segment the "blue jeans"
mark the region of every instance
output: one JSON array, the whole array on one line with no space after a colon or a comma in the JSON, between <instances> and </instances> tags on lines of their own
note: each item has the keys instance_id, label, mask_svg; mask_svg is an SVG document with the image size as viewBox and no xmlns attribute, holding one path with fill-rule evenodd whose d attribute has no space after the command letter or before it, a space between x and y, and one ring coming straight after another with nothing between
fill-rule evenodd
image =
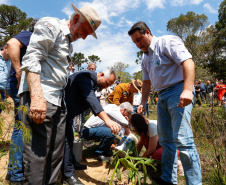
<instances>
[{"instance_id":1,"label":"blue jeans","mask_svg":"<svg viewBox=\"0 0 226 185\"><path fill-rule=\"evenodd\" d=\"M133 105L133 113L132 111L131 115L138 112L137 111L138 106Z\"/></svg>"},{"instance_id":2,"label":"blue jeans","mask_svg":"<svg viewBox=\"0 0 226 185\"><path fill-rule=\"evenodd\" d=\"M146 114L147 113L148 118L149 116L149 111L147 101L145 104L145 108L144 117Z\"/></svg>"},{"instance_id":3,"label":"blue jeans","mask_svg":"<svg viewBox=\"0 0 226 185\"><path fill-rule=\"evenodd\" d=\"M193 102L187 106L183 108L177 107L179 103L180 96L182 92L184 83L180 82L168 88L159 94L159 97L157 107L157 117L158 123L157 127L158 131L160 145L163 147L162 160L162 174L161 178L167 182L177 184L177 148L180 152L180 157L184 170L186 182L187 185L198 185L202 184L201 169L200 160L194 142L193 135L190 123L191 118L191 114L193 106ZM195 94L193 89L193 95Z\"/></svg>"},{"instance_id":4,"label":"blue jeans","mask_svg":"<svg viewBox=\"0 0 226 185\"><path fill-rule=\"evenodd\" d=\"M102 140L98 147L97 148L95 152L95 155L103 155L107 154L110 150L110 148L115 139L116 136L111 133L111 129L110 128L106 126L102 126L102 127L89 128L85 128L82 130L83 138L87 139L88 140Z\"/></svg>"},{"instance_id":5,"label":"blue jeans","mask_svg":"<svg viewBox=\"0 0 226 185\"><path fill-rule=\"evenodd\" d=\"M11 139L11 143L9 147L9 160L8 175L11 175L11 181L21 181L24 179L23 170L24 172L23 163L23 137L22 139L23 132L22 130L18 130L18 123L15 123ZM15 83L11 82L7 84L7 91L9 96L13 99L14 103L14 109L15 121L20 121L21 119L20 113L19 113L17 109L20 105L19 102L19 98L17 95L18 91L17 87L17 83Z\"/></svg>"}]
</instances>

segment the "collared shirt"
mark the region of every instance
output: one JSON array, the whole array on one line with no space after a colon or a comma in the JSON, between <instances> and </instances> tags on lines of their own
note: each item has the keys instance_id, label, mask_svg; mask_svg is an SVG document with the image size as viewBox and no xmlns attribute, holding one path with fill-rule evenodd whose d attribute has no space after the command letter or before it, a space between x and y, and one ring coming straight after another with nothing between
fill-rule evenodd
<instances>
[{"instance_id":1,"label":"collared shirt","mask_svg":"<svg viewBox=\"0 0 226 185\"><path fill-rule=\"evenodd\" d=\"M133 102L133 106L137 106L140 105L142 99L142 95L138 90L138 92L134 94Z\"/></svg>"},{"instance_id":2,"label":"collared shirt","mask_svg":"<svg viewBox=\"0 0 226 185\"><path fill-rule=\"evenodd\" d=\"M7 80L9 76L9 72L11 64L10 60L4 60L3 56L2 56L0 52L0 90L5 90L7 82Z\"/></svg>"},{"instance_id":3,"label":"collared shirt","mask_svg":"<svg viewBox=\"0 0 226 185\"><path fill-rule=\"evenodd\" d=\"M115 104L119 106L120 104L124 102L128 102L132 104L131 105L133 104L133 95L134 94L130 93L129 88L129 83L122 83L118 85L117 85L114 90L108 97L109 102Z\"/></svg>"},{"instance_id":4,"label":"collared shirt","mask_svg":"<svg viewBox=\"0 0 226 185\"><path fill-rule=\"evenodd\" d=\"M109 117L110 119L116 122L122 126L124 126L123 127L128 125L128 121L125 118L121 113L120 111L120 107L114 104L108 104L103 108L106 113ZM92 115L87 121L84 126L87 128L93 128L97 127L106 126L104 121L97 116Z\"/></svg>"},{"instance_id":5,"label":"collared shirt","mask_svg":"<svg viewBox=\"0 0 226 185\"><path fill-rule=\"evenodd\" d=\"M165 35L167 36L157 37L153 36L151 43L149 47L148 52L143 54L142 65L143 76L143 80L150 80L155 91L159 91L167 88L179 82L184 80L183 75L183 68L181 65L182 62L193 57L188 51L184 45L183 41L179 37L170 35Z\"/></svg>"},{"instance_id":6,"label":"collared shirt","mask_svg":"<svg viewBox=\"0 0 226 185\"><path fill-rule=\"evenodd\" d=\"M60 20L56 18L46 17L41 19L36 23L34 31L32 35L25 55L23 58L21 70L23 71L19 90L19 94L29 90L26 78L26 71L28 71L40 74L41 78L41 85L44 96L47 101L57 106L61 106L61 101L64 87L66 86L67 80L70 55L71 55L72 49L71 43L69 39L70 33L66 20Z\"/></svg>"}]
</instances>

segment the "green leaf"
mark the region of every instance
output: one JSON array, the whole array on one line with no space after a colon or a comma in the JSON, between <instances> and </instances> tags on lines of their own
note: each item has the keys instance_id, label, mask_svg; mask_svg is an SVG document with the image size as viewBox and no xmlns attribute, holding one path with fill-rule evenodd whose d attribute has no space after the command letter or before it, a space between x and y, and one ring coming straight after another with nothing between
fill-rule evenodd
<instances>
[{"instance_id":1,"label":"green leaf","mask_svg":"<svg viewBox=\"0 0 226 185\"><path fill-rule=\"evenodd\" d=\"M116 165L113 173L111 179L109 183L109 185L111 185L112 182L116 171L119 164L119 160Z\"/></svg>"},{"instance_id":2,"label":"green leaf","mask_svg":"<svg viewBox=\"0 0 226 185\"><path fill-rule=\"evenodd\" d=\"M119 162L116 172L117 172L117 178L120 182L121 180L121 173L120 168L121 166Z\"/></svg>"},{"instance_id":3,"label":"green leaf","mask_svg":"<svg viewBox=\"0 0 226 185\"><path fill-rule=\"evenodd\" d=\"M143 164L143 168L144 178L143 184L145 185L146 184L147 172L146 166Z\"/></svg>"},{"instance_id":4,"label":"green leaf","mask_svg":"<svg viewBox=\"0 0 226 185\"><path fill-rule=\"evenodd\" d=\"M139 185L141 185L141 180L140 176L138 172L136 172L136 174Z\"/></svg>"},{"instance_id":5,"label":"green leaf","mask_svg":"<svg viewBox=\"0 0 226 185\"><path fill-rule=\"evenodd\" d=\"M118 159L118 155L116 155L111 164L109 168L108 173L109 174L111 169L114 167L115 167L116 163L117 165Z\"/></svg>"},{"instance_id":6,"label":"green leaf","mask_svg":"<svg viewBox=\"0 0 226 185\"><path fill-rule=\"evenodd\" d=\"M128 169L133 169L134 171L138 171L137 170L133 164L127 160L123 158L119 160L122 164L124 166Z\"/></svg>"}]
</instances>

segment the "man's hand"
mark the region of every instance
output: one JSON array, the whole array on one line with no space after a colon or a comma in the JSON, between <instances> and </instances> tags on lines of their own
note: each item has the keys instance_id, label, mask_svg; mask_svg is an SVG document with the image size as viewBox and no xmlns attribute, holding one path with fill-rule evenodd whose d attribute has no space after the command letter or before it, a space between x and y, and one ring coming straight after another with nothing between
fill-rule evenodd
<instances>
[{"instance_id":1,"label":"man's hand","mask_svg":"<svg viewBox=\"0 0 226 185\"><path fill-rule=\"evenodd\" d=\"M19 87L22 74L22 71L20 69L16 74L17 82L18 80L17 89L19 88Z\"/></svg>"},{"instance_id":2,"label":"man's hand","mask_svg":"<svg viewBox=\"0 0 226 185\"><path fill-rule=\"evenodd\" d=\"M180 96L180 101L178 105L177 106L181 108L182 108L188 105L192 102L193 98L193 96L192 91L184 90L183 90L182 94Z\"/></svg>"},{"instance_id":3,"label":"man's hand","mask_svg":"<svg viewBox=\"0 0 226 185\"><path fill-rule=\"evenodd\" d=\"M143 105L139 105L137 109L137 113L144 113L145 111L144 106Z\"/></svg>"},{"instance_id":4,"label":"man's hand","mask_svg":"<svg viewBox=\"0 0 226 185\"><path fill-rule=\"evenodd\" d=\"M117 135L121 129L121 126L117 123L110 119L109 120L105 122L107 126L111 129L111 133L114 134L116 134Z\"/></svg>"},{"instance_id":5,"label":"man's hand","mask_svg":"<svg viewBox=\"0 0 226 185\"><path fill-rule=\"evenodd\" d=\"M37 124L45 122L44 121L44 120L46 117L47 106L45 98L41 96L31 96L30 114L30 116L33 120L33 121L37 123Z\"/></svg>"}]
</instances>

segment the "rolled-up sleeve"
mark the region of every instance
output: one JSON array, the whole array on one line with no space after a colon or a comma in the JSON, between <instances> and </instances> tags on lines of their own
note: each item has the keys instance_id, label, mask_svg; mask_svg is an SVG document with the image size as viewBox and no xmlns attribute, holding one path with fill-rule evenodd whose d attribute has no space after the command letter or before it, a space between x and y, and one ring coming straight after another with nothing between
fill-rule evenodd
<instances>
[{"instance_id":1,"label":"rolled-up sleeve","mask_svg":"<svg viewBox=\"0 0 226 185\"><path fill-rule=\"evenodd\" d=\"M30 42L27 48L26 54L23 58L21 70L24 71L28 71L41 74L41 67L40 62L44 61L48 57L48 53L54 46L57 35L59 31L48 20L48 18L47 18L39 20L36 24L34 31L31 37Z\"/></svg>"}]
</instances>

